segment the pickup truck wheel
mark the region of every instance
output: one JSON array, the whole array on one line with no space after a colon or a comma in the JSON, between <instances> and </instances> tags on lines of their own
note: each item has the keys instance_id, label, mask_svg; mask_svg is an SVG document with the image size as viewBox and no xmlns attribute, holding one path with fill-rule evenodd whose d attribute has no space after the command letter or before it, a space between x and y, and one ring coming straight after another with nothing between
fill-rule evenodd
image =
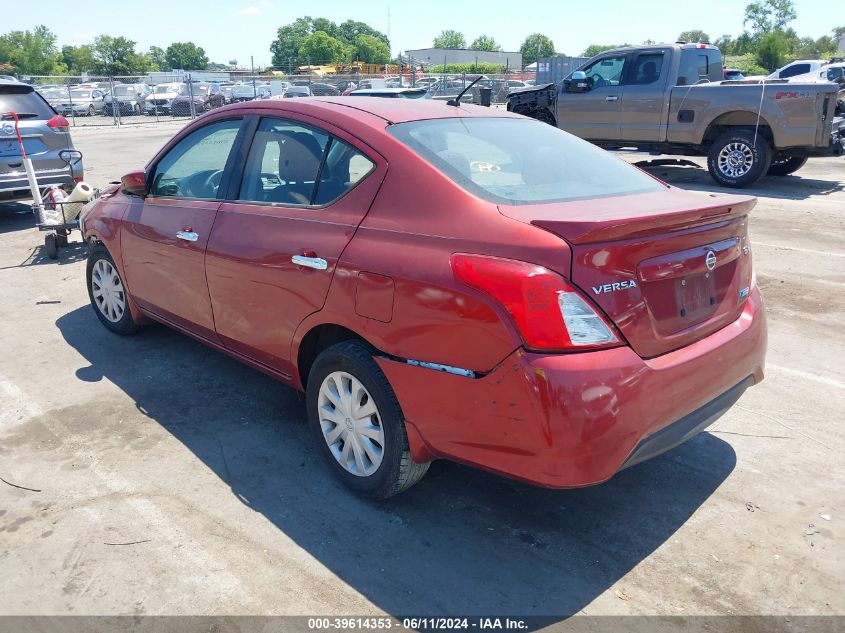
<instances>
[{"instance_id":1,"label":"pickup truck wheel","mask_svg":"<svg viewBox=\"0 0 845 633\"><path fill-rule=\"evenodd\" d=\"M411 458L403 413L389 382L374 360L370 349L359 341L345 341L327 348L316 359L309 373L306 396L309 425L313 439L336 477L347 487L363 495L377 499L385 499L407 489L420 480L427 470L430 462L416 463Z\"/></svg>"},{"instance_id":2,"label":"pickup truck wheel","mask_svg":"<svg viewBox=\"0 0 845 633\"><path fill-rule=\"evenodd\" d=\"M758 134L755 142L754 131L738 130L727 132L718 137L708 151L708 169L713 179L721 185L737 188L745 187L754 183L768 171L772 158L772 151L766 139Z\"/></svg>"},{"instance_id":3,"label":"pickup truck wheel","mask_svg":"<svg viewBox=\"0 0 845 633\"><path fill-rule=\"evenodd\" d=\"M767 174L771 176L786 176L791 174L798 170L805 165L808 159L807 157L791 156L781 158L777 158L772 161Z\"/></svg>"}]
</instances>

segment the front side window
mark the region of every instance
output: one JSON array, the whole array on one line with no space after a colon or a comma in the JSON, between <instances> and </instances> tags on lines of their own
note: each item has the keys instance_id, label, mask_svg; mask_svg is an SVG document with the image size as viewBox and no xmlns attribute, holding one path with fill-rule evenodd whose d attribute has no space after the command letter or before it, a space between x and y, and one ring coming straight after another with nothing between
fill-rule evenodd
<instances>
[{"instance_id":1,"label":"front side window","mask_svg":"<svg viewBox=\"0 0 845 633\"><path fill-rule=\"evenodd\" d=\"M186 136L160 160L155 168L151 190L151 195L169 197L203 199L214 199L218 197L222 175L241 123L241 119L232 119L208 124Z\"/></svg>"},{"instance_id":2,"label":"front side window","mask_svg":"<svg viewBox=\"0 0 845 633\"><path fill-rule=\"evenodd\" d=\"M457 118L419 121L390 125L388 132L471 194L498 204L519 205L608 197L662 190L661 184L624 161L589 143L538 121L523 119L486 117L477 119Z\"/></svg>"},{"instance_id":3,"label":"front side window","mask_svg":"<svg viewBox=\"0 0 845 633\"><path fill-rule=\"evenodd\" d=\"M622 75L625 64L626 56L620 55L621 56L606 57L583 69L586 74L588 82L593 89L609 86L619 86L622 80Z\"/></svg>"}]
</instances>

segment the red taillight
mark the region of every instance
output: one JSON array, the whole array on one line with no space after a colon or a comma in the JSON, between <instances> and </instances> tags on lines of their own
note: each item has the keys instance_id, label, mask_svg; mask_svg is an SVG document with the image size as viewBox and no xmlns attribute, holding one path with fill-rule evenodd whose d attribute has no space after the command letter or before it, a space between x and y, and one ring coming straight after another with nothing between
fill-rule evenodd
<instances>
[{"instance_id":1,"label":"red taillight","mask_svg":"<svg viewBox=\"0 0 845 633\"><path fill-rule=\"evenodd\" d=\"M79 183L84 181L84 178L81 176L77 177L74 177L73 179L75 183Z\"/></svg>"},{"instance_id":2,"label":"red taillight","mask_svg":"<svg viewBox=\"0 0 845 633\"><path fill-rule=\"evenodd\" d=\"M532 349L548 351L567 351L599 348L618 345L619 341L612 328L597 311L588 304L577 290L571 286L559 275L539 265L514 260L476 255L457 254L452 256L451 263L456 280L487 294L503 306L513 320L526 346Z\"/></svg>"},{"instance_id":3,"label":"red taillight","mask_svg":"<svg viewBox=\"0 0 845 633\"><path fill-rule=\"evenodd\" d=\"M57 114L48 121L47 125L52 128L68 128L70 125L68 121L65 117L60 114Z\"/></svg>"}]
</instances>

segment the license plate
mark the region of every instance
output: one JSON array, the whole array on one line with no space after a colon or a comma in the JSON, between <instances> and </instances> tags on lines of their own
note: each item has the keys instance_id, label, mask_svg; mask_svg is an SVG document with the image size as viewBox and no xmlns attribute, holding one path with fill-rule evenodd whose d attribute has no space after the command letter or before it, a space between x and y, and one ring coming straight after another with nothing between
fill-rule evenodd
<instances>
[{"instance_id":1,"label":"license plate","mask_svg":"<svg viewBox=\"0 0 845 633\"><path fill-rule=\"evenodd\" d=\"M694 320L707 314L715 308L716 300L715 278L713 274L706 274L687 277L676 281L676 298L679 315L682 319Z\"/></svg>"}]
</instances>

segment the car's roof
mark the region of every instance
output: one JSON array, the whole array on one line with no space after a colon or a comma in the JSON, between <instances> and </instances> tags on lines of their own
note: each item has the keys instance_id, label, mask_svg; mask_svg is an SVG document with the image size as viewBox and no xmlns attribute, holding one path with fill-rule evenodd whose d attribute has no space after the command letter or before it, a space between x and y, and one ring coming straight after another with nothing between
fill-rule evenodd
<instances>
[{"instance_id":1,"label":"car's roof","mask_svg":"<svg viewBox=\"0 0 845 633\"><path fill-rule=\"evenodd\" d=\"M491 108L462 103L460 106L450 106L444 101L428 99L351 99L347 97L316 97L294 103L278 101L271 102L281 109L289 107L305 114L320 114L324 116L334 113L344 116L354 115L355 111L368 113L390 123L399 123L419 120L452 118L457 117L506 117L513 118L520 117L501 108ZM248 108L249 104L239 106Z\"/></svg>"},{"instance_id":2,"label":"car's roof","mask_svg":"<svg viewBox=\"0 0 845 633\"><path fill-rule=\"evenodd\" d=\"M401 94L409 92L425 92L425 88L412 88L405 87L401 88L381 88L359 89L354 90L349 94Z\"/></svg>"}]
</instances>

